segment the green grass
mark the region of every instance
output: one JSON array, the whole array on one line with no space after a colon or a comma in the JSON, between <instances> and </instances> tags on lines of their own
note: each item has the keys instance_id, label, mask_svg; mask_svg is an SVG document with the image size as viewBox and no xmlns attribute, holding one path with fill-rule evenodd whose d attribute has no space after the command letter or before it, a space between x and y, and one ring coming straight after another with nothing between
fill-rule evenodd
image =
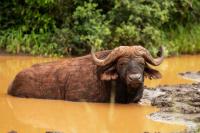
<instances>
[{"instance_id":1,"label":"green grass","mask_svg":"<svg viewBox=\"0 0 200 133\"><path fill-rule=\"evenodd\" d=\"M51 34L36 34L32 32L31 34L27 34L23 35L21 30L17 30L11 29L9 30L0 32L0 49L5 50L5 51L13 54L17 54L22 53L34 55L56 56L60 56L64 55L64 51L65 47L69 45L67 41L62 45L58 45L56 42L49 40ZM167 30L163 31L162 41L161 42L165 47L166 55L169 56L184 54L195 54L200 53L200 24L192 24L194 25L189 25L185 27L179 25L174 29ZM158 45L157 47L152 47L150 48L150 52L155 54L157 50ZM59 37L55 36L53 37L61 40Z\"/></svg>"},{"instance_id":2,"label":"green grass","mask_svg":"<svg viewBox=\"0 0 200 133\"><path fill-rule=\"evenodd\" d=\"M0 49L3 50L8 53L15 54L27 54L34 55L53 56L60 56L62 55L61 51L59 54L59 49L57 45L57 44L49 42L48 42L47 38L48 40L50 33L38 34L36 34L33 32L29 34L23 34L21 30L19 29L8 29L10 30L1 31L0 34Z\"/></svg>"},{"instance_id":3,"label":"green grass","mask_svg":"<svg viewBox=\"0 0 200 133\"><path fill-rule=\"evenodd\" d=\"M189 54L195 54L200 53L200 25L198 24L193 24L195 25L190 25L186 27L180 26L179 25L176 29L172 29L166 34L165 32L163 38L163 42L165 45L167 53L167 55L172 55Z\"/></svg>"}]
</instances>

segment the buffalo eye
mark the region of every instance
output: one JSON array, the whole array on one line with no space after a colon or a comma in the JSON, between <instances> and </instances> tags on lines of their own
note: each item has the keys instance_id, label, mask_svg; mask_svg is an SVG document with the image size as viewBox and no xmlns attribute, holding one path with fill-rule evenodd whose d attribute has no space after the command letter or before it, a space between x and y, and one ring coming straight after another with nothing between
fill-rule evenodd
<instances>
[{"instance_id":1,"label":"buffalo eye","mask_svg":"<svg viewBox=\"0 0 200 133\"><path fill-rule=\"evenodd\" d=\"M120 63L119 66L122 67L126 64L123 62L124 63Z\"/></svg>"},{"instance_id":2,"label":"buffalo eye","mask_svg":"<svg viewBox=\"0 0 200 133\"><path fill-rule=\"evenodd\" d=\"M145 64L142 62L138 62L139 66L144 67Z\"/></svg>"},{"instance_id":3,"label":"buffalo eye","mask_svg":"<svg viewBox=\"0 0 200 133\"><path fill-rule=\"evenodd\" d=\"M127 65L127 62L121 62L117 65L121 68L122 68Z\"/></svg>"},{"instance_id":4,"label":"buffalo eye","mask_svg":"<svg viewBox=\"0 0 200 133\"><path fill-rule=\"evenodd\" d=\"M125 68L130 60L131 59L127 58L123 57L125 58L120 58L117 63L117 66L118 70Z\"/></svg>"}]
</instances>

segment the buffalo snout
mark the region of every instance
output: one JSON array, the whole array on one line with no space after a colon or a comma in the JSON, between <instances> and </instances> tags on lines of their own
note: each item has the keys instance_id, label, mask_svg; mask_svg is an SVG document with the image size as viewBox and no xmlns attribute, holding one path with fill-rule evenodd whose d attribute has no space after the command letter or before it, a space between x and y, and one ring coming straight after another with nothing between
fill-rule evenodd
<instances>
[{"instance_id":1,"label":"buffalo snout","mask_svg":"<svg viewBox=\"0 0 200 133\"><path fill-rule=\"evenodd\" d=\"M139 73L134 73L136 74L128 74L127 77L127 84L130 86L134 87L135 85L135 87L140 84L143 84L143 75Z\"/></svg>"}]
</instances>

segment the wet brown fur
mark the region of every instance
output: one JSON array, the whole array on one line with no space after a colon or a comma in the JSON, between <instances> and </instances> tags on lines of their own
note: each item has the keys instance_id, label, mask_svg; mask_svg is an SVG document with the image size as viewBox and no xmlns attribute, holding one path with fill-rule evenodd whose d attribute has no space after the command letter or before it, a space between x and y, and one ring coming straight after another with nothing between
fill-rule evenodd
<instances>
[{"instance_id":1,"label":"wet brown fur","mask_svg":"<svg viewBox=\"0 0 200 133\"><path fill-rule=\"evenodd\" d=\"M61 99L73 101L79 101L102 102L108 102L110 98L110 91L111 91L109 83L100 81L99 77L97 73L97 66L93 62L90 55L86 55L88 56L79 57L65 60L40 64L37 64L18 73L10 86L7 93L14 96L30 98L54 99ZM111 51L98 52L97 55L100 58L104 58Z\"/></svg>"},{"instance_id":2,"label":"wet brown fur","mask_svg":"<svg viewBox=\"0 0 200 133\"><path fill-rule=\"evenodd\" d=\"M56 99L74 101L100 102L109 102L111 95L111 88L113 88L113 83L115 87L115 102L121 103L138 102L142 96L143 90L143 83L136 89L131 89L131 93L127 88L127 85L122 81L118 75L111 73L113 68L111 67L115 66L116 62L105 66L98 67L94 63L90 54L82 57L73 58L60 61L51 62L39 64L36 64L31 67L24 70L18 73L8 89L8 94L19 97L33 98L50 99ZM146 66L145 72L146 70L148 78L160 78L158 71L151 69ZM103 51L95 53L98 59L103 59L112 51Z\"/></svg>"}]
</instances>

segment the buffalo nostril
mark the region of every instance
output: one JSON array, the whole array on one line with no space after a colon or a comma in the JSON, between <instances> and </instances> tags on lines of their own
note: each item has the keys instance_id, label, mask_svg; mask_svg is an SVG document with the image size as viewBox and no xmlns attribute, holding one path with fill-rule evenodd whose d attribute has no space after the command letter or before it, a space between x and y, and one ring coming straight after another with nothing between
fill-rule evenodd
<instances>
[{"instance_id":1,"label":"buffalo nostril","mask_svg":"<svg viewBox=\"0 0 200 133\"><path fill-rule=\"evenodd\" d=\"M129 77L130 80L138 80L139 79L140 80L142 76L140 75L142 74L130 74Z\"/></svg>"}]
</instances>

